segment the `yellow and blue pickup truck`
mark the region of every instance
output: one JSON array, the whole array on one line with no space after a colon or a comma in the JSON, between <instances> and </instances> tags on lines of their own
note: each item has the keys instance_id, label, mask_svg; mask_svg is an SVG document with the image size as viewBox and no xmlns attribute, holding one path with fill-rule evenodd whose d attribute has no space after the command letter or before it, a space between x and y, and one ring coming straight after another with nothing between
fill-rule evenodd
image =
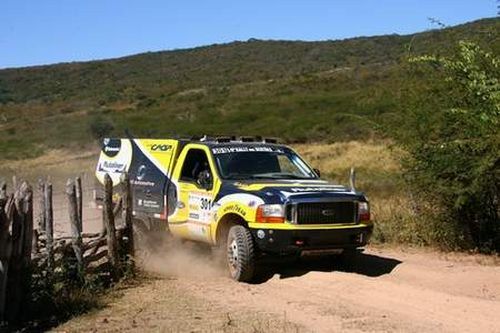
<instances>
[{"instance_id":1,"label":"yellow and blue pickup truck","mask_svg":"<svg viewBox=\"0 0 500 333\"><path fill-rule=\"evenodd\" d=\"M370 219L369 203L365 195L352 188L328 183L320 178L319 170L312 169L293 149L269 139L225 137L212 138L206 137L183 139L138 139L110 138L104 139L95 177L102 183L105 174L109 174L115 186L119 184L121 173L128 172L131 182L135 223L146 221L162 226L174 236L182 239L203 242L224 249L230 274L234 280L249 282L255 278L260 258L272 256L277 258L306 253L337 253L348 252L365 245L371 236L373 225Z\"/></svg>"}]
</instances>

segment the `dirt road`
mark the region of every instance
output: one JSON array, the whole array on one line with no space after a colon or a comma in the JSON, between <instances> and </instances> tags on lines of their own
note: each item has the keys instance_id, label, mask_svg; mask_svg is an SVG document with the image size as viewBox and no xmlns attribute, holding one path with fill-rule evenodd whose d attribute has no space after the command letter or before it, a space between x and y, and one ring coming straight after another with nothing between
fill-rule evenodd
<instances>
[{"instance_id":1,"label":"dirt road","mask_svg":"<svg viewBox=\"0 0 500 333\"><path fill-rule=\"evenodd\" d=\"M232 282L208 257L181 251L170 256L151 258L147 268L161 274L124 291L122 296L114 298L104 309L75 319L57 328L56 331L95 331L216 332L358 332L362 331L449 332L500 332L500 266L497 260L480 256L457 254L446 255L424 250L394 250L370 248L361 255L359 269L351 273L334 270L323 262L315 261L294 264L287 268L281 268L269 281L254 285Z\"/></svg>"}]
</instances>

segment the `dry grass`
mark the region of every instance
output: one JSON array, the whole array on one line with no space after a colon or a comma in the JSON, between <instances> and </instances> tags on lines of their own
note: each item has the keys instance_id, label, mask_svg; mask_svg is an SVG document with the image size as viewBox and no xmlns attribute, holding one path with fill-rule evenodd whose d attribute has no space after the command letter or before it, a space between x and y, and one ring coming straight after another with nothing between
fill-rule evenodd
<instances>
[{"instance_id":1,"label":"dry grass","mask_svg":"<svg viewBox=\"0 0 500 333\"><path fill-rule=\"evenodd\" d=\"M57 184L59 183L64 184L67 178L74 177L78 175L84 178L89 178L93 176L98 155L98 148L91 150L73 151L63 150L51 150L40 156L35 158L20 160L0 160L0 181L3 177L7 180L15 175L19 179L23 179L35 183L39 177L51 179L53 183Z\"/></svg>"},{"instance_id":2,"label":"dry grass","mask_svg":"<svg viewBox=\"0 0 500 333\"><path fill-rule=\"evenodd\" d=\"M307 144L295 145L294 148L313 166L325 172L334 174L348 170L352 167L359 168L369 169L386 172L396 173L400 171L400 165L397 159L398 154L402 152L392 148L389 142L367 142L351 141L329 144Z\"/></svg>"},{"instance_id":3,"label":"dry grass","mask_svg":"<svg viewBox=\"0 0 500 333\"><path fill-rule=\"evenodd\" d=\"M415 205L403 181L400 166L400 160L404 152L392 146L391 142L385 141L372 141L366 142L352 141L329 144L309 144L295 145L294 147L312 166L321 170L323 177L342 184L347 184L350 167L354 167L357 172L357 188L367 194L371 203L372 217L376 225L373 241L383 243L425 244L429 243L422 235L421 223L415 213Z\"/></svg>"}]
</instances>

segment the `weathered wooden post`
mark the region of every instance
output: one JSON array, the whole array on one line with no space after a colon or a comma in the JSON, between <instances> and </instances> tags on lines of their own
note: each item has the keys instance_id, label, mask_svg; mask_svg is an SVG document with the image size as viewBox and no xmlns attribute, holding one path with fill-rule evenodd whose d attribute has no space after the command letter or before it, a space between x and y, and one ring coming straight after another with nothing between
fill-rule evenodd
<instances>
[{"instance_id":1,"label":"weathered wooden post","mask_svg":"<svg viewBox=\"0 0 500 333\"><path fill-rule=\"evenodd\" d=\"M83 272L83 267L82 240L81 231L79 225L78 207L76 190L76 186L74 182L69 178L66 185L66 191L68 202L68 209L70 220L71 228L72 246L75 256L77 263L78 271L81 275Z\"/></svg>"},{"instance_id":2,"label":"weathered wooden post","mask_svg":"<svg viewBox=\"0 0 500 333\"><path fill-rule=\"evenodd\" d=\"M8 198L7 195L6 187L7 185L5 181L0 181L0 206L4 207Z\"/></svg>"},{"instance_id":3,"label":"weathered wooden post","mask_svg":"<svg viewBox=\"0 0 500 333\"><path fill-rule=\"evenodd\" d=\"M38 254L39 247L38 246L39 237L39 233L37 229L35 229L33 230L32 243L32 257L37 254Z\"/></svg>"},{"instance_id":4,"label":"weathered wooden post","mask_svg":"<svg viewBox=\"0 0 500 333\"><path fill-rule=\"evenodd\" d=\"M12 250L12 245L10 233L9 231L12 218L12 211L14 207L14 201L12 196L7 199L5 194L0 203L0 321L5 320L6 311L7 283L8 279L9 267ZM5 191L5 184L1 186Z\"/></svg>"},{"instance_id":5,"label":"weathered wooden post","mask_svg":"<svg viewBox=\"0 0 500 333\"><path fill-rule=\"evenodd\" d=\"M104 178L104 191L105 189L104 197L103 218L106 230L108 253L107 255L111 270L112 279L117 280L119 277L120 268L119 267L119 251L117 242L116 235L113 210L113 203L112 199L113 193L113 183L110 176L107 173Z\"/></svg>"},{"instance_id":6,"label":"weathered wooden post","mask_svg":"<svg viewBox=\"0 0 500 333\"><path fill-rule=\"evenodd\" d=\"M33 204L33 187L26 182L23 182L21 186L22 201L22 213L24 218L23 252L22 268L21 275L22 273L20 305L19 310L21 310L23 305L30 299L32 278L32 266L33 238L34 229L33 212L34 209ZM19 313L17 313L16 318L18 317Z\"/></svg>"},{"instance_id":7,"label":"weathered wooden post","mask_svg":"<svg viewBox=\"0 0 500 333\"><path fill-rule=\"evenodd\" d=\"M34 225L33 224L33 189L28 183L24 182L21 187L22 191L23 199L22 211L24 216L24 230L23 245L24 265L28 268L31 264L31 259L33 240Z\"/></svg>"},{"instance_id":8,"label":"weathered wooden post","mask_svg":"<svg viewBox=\"0 0 500 333\"><path fill-rule=\"evenodd\" d=\"M45 184L45 189L44 193L45 199L45 216L46 230L45 228L46 240L47 260L48 266L48 273L52 273L54 268L54 254L53 249L54 245L53 240L53 217L52 194L52 185L50 182Z\"/></svg>"},{"instance_id":9,"label":"weathered wooden post","mask_svg":"<svg viewBox=\"0 0 500 333\"><path fill-rule=\"evenodd\" d=\"M16 192L18 188L17 178L14 174L14 176L12 176L12 181L14 194Z\"/></svg>"},{"instance_id":10,"label":"weathered wooden post","mask_svg":"<svg viewBox=\"0 0 500 333\"><path fill-rule=\"evenodd\" d=\"M18 187L14 195L14 208L11 232L12 242L12 252L10 260L8 281L7 282L8 289L7 294L8 307L6 313L7 320L14 321L18 319L22 304L29 292L30 287L31 251L32 234L33 230L32 209L32 189L26 182L22 182Z\"/></svg>"},{"instance_id":11,"label":"weathered wooden post","mask_svg":"<svg viewBox=\"0 0 500 333\"><path fill-rule=\"evenodd\" d=\"M79 232L82 233L83 231L83 199L82 182L80 177L76 177L75 181L76 201L77 207L78 227Z\"/></svg>"},{"instance_id":12,"label":"weathered wooden post","mask_svg":"<svg viewBox=\"0 0 500 333\"><path fill-rule=\"evenodd\" d=\"M45 210L46 206L45 201L45 184L42 179L38 179L38 189L39 201L38 208L39 206L38 223L38 230L42 232L45 232L46 226L46 221Z\"/></svg>"},{"instance_id":13,"label":"weathered wooden post","mask_svg":"<svg viewBox=\"0 0 500 333\"><path fill-rule=\"evenodd\" d=\"M122 189L122 197L123 211L122 209L123 220L125 227L125 236L127 239L126 247L126 252L130 257L134 257L134 237L132 215L132 200L129 175L126 172L121 175Z\"/></svg>"}]
</instances>

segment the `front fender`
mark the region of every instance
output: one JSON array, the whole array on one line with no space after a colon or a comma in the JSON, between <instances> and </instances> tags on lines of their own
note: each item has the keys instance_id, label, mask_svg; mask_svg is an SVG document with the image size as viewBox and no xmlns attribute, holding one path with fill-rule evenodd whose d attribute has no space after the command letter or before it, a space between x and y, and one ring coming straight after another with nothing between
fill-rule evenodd
<instances>
[{"instance_id":1,"label":"front fender","mask_svg":"<svg viewBox=\"0 0 500 333\"><path fill-rule=\"evenodd\" d=\"M218 228L228 215L235 215L239 217L247 223L255 222L257 207L265 202L262 199L254 195L248 194L231 194L233 195L228 195L222 198L215 203L212 208L214 211L214 223L211 224L211 230L212 242L215 243Z\"/></svg>"}]
</instances>

